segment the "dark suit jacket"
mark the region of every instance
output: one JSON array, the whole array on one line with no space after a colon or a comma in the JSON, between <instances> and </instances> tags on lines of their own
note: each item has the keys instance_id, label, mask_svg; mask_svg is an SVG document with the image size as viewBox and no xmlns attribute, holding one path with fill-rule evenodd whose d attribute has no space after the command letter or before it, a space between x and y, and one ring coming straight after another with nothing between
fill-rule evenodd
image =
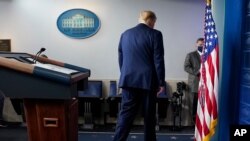
<instances>
[{"instance_id":1,"label":"dark suit jacket","mask_svg":"<svg viewBox=\"0 0 250 141\"><path fill-rule=\"evenodd\" d=\"M193 92L197 93L198 91L199 82L199 78L201 62L200 56L198 52L197 51L193 51L193 52L187 54L184 65L184 70L189 74L188 77L188 83L190 90L190 92Z\"/></svg>"},{"instance_id":2,"label":"dark suit jacket","mask_svg":"<svg viewBox=\"0 0 250 141\"><path fill-rule=\"evenodd\" d=\"M164 86L165 80L165 72L164 55L164 51L162 35L160 31L153 29L144 24L138 24L138 25L126 31L121 35L118 52L119 52L119 63L121 74L120 76L119 87L127 87L147 89L149 90L160 86Z\"/></svg>"}]
</instances>

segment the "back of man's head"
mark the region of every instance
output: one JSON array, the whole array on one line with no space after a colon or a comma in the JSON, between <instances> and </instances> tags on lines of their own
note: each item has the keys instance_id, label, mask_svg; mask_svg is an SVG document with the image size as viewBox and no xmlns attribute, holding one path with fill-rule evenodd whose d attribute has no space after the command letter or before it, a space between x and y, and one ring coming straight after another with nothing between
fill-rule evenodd
<instances>
[{"instance_id":1,"label":"back of man's head","mask_svg":"<svg viewBox=\"0 0 250 141\"><path fill-rule=\"evenodd\" d=\"M144 23L149 26L153 28L154 27L154 23L155 23L157 18L154 12L147 10L149 11L144 11L140 12L139 21L140 23Z\"/></svg>"},{"instance_id":2,"label":"back of man's head","mask_svg":"<svg viewBox=\"0 0 250 141\"><path fill-rule=\"evenodd\" d=\"M204 42L204 38L201 37L197 39L196 42L197 44L199 41Z\"/></svg>"}]
</instances>

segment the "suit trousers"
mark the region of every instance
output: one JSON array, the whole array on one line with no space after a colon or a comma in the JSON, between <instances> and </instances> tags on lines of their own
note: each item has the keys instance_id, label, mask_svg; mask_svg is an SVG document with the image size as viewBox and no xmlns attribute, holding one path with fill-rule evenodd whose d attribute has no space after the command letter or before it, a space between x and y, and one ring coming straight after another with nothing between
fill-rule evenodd
<instances>
[{"instance_id":1,"label":"suit trousers","mask_svg":"<svg viewBox=\"0 0 250 141\"><path fill-rule=\"evenodd\" d=\"M193 93L193 107L192 114L194 123L196 120L195 121L197 110L198 97L198 93Z\"/></svg>"},{"instance_id":2,"label":"suit trousers","mask_svg":"<svg viewBox=\"0 0 250 141\"><path fill-rule=\"evenodd\" d=\"M122 93L122 103L117 123L116 128L115 136L113 141L126 141L132 126L137 113L138 113L140 105L143 105L144 117L144 141L156 141L155 124L156 126L156 91L133 88L123 88Z\"/></svg>"}]
</instances>

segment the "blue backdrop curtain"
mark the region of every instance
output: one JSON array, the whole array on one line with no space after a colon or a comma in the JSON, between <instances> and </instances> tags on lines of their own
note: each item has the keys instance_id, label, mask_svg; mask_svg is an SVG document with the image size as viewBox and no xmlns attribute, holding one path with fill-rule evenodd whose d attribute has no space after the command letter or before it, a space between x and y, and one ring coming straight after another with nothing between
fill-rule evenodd
<instances>
[{"instance_id":1,"label":"blue backdrop curtain","mask_svg":"<svg viewBox=\"0 0 250 141\"><path fill-rule=\"evenodd\" d=\"M245 76L242 72L248 72L242 68L249 65L250 61L244 61L243 54L245 54L244 50L245 42L244 40L246 27L245 29L246 6L249 0L225 0L225 15L224 38L224 45L222 51L222 63L221 70L222 68L221 74L219 98L219 114L220 112L219 119L217 129L217 133L214 140L223 141L229 141L229 130L231 124L236 124L245 120L250 118L249 115L246 117L242 117L247 114L246 110L250 111L250 107L249 104L243 106L242 103L250 103L250 97L249 92L250 83L248 83L248 89L245 88L246 82L243 87L242 83L246 81L242 77ZM244 110L240 109L244 107ZM249 82L250 77L247 81ZM250 40L249 45L250 47ZM248 57L249 60L249 54ZM248 73L249 75L249 69Z\"/></svg>"}]
</instances>

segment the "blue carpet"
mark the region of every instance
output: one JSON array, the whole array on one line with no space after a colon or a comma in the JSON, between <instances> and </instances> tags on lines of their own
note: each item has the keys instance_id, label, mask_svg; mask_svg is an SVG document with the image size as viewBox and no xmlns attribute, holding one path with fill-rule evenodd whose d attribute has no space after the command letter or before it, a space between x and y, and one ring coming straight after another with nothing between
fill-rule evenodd
<instances>
[{"instance_id":1,"label":"blue carpet","mask_svg":"<svg viewBox=\"0 0 250 141\"><path fill-rule=\"evenodd\" d=\"M27 136L27 132L26 128L16 127L10 128L12 127L8 127L6 128L0 128L0 141L26 141L28 140ZM171 131L166 132L168 133L163 132L161 133L157 133L157 141L194 141L193 136L193 132L192 132L188 130L184 130L186 131L175 132L171 133ZM94 132L90 131L90 132L83 131L79 131L78 137L78 141L112 141L114 134L114 132ZM129 136L127 141L144 141L143 133L139 132L140 133L132 132Z\"/></svg>"},{"instance_id":2,"label":"blue carpet","mask_svg":"<svg viewBox=\"0 0 250 141\"><path fill-rule=\"evenodd\" d=\"M115 133L109 132L79 132L79 136L78 141L112 141L114 134ZM158 133L157 136L157 141L194 141L193 134L180 134L162 133ZM129 137L128 137L127 141L144 141L143 133L130 133Z\"/></svg>"}]
</instances>

